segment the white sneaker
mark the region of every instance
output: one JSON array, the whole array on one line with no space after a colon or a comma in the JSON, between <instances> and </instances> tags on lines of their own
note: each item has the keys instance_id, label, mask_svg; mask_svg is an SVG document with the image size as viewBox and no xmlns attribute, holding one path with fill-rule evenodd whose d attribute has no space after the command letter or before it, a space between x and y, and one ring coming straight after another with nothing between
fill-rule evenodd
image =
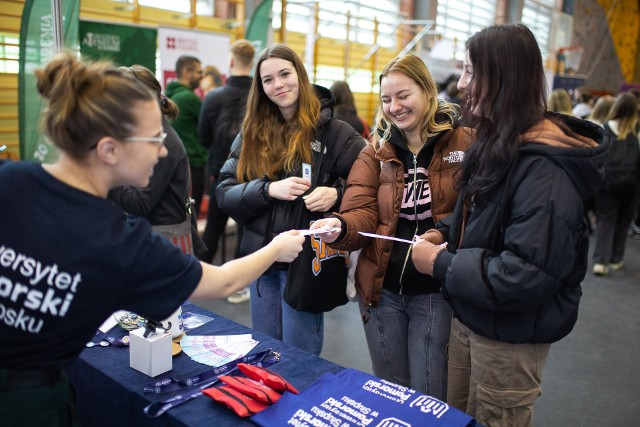
<instances>
[{"instance_id":1,"label":"white sneaker","mask_svg":"<svg viewBox=\"0 0 640 427\"><path fill-rule=\"evenodd\" d=\"M611 271L617 271L624 267L623 266L623 261L618 262L620 263L610 263L608 266Z\"/></svg>"},{"instance_id":2,"label":"white sneaker","mask_svg":"<svg viewBox=\"0 0 640 427\"><path fill-rule=\"evenodd\" d=\"M594 264L593 269L593 271L594 275L599 276L607 275L609 271L609 267L603 264Z\"/></svg>"},{"instance_id":3,"label":"white sneaker","mask_svg":"<svg viewBox=\"0 0 640 427\"><path fill-rule=\"evenodd\" d=\"M250 298L250 293L249 288L246 288L233 294L227 297L227 301L230 303L237 304L245 302L249 300Z\"/></svg>"}]
</instances>

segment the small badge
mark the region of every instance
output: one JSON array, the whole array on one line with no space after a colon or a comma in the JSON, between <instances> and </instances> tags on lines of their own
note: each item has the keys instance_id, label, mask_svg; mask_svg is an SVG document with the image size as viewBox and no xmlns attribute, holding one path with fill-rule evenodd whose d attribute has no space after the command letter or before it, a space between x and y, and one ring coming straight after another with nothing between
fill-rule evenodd
<instances>
[{"instance_id":1,"label":"small badge","mask_svg":"<svg viewBox=\"0 0 640 427\"><path fill-rule=\"evenodd\" d=\"M307 163L302 163L302 178L308 179L309 181L310 182L311 182L312 176L311 169L311 165Z\"/></svg>"}]
</instances>

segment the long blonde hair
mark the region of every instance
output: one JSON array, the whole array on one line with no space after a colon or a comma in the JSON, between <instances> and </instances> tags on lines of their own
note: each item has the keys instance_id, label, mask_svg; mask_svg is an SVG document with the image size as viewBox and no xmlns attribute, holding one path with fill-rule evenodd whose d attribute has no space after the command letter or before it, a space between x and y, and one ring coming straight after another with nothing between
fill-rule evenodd
<instances>
[{"instance_id":1,"label":"long blonde hair","mask_svg":"<svg viewBox=\"0 0 640 427\"><path fill-rule=\"evenodd\" d=\"M310 163L312 158L311 145L316 132L316 127L320 117L320 102L310 82L303 64L298 55L288 47L280 44L275 44L262 51L256 64L255 73L248 97L245 117L242 125L243 143L237 167L237 176L239 183L265 177L276 179L278 173L284 170L289 172L297 170L302 162ZM261 64L269 58L278 58L291 62L297 74L299 87L298 110L292 119L287 123L282 116L277 105L269 99L263 89L260 71Z\"/></svg>"},{"instance_id":2,"label":"long blonde hair","mask_svg":"<svg viewBox=\"0 0 640 427\"><path fill-rule=\"evenodd\" d=\"M439 102L437 95L437 86L424 62L418 57L412 54L407 54L391 61L383 70L379 78L379 83L392 72L399 72L415 81L424 93L425 97L429 95L428 106L421 120L421 127L420 134L423 141L439 133L453 128L453 123L458 115L458 110L453 104L446 102ZM373 141L376 146L389 139L393 124L390 118L384 114L381 96L378 109L375 119L373 135ZM436 115L447 115L450 119L443 122L436 122ZM380 129L383 135L378 134Z\"/></svg>"},{"instance_id":3,"label":"long blonde hair","mask_svg":"<svg viewBox=\"0 0 640 427\"><path fill-rule=\"evenodd\" d=\"M618 95L615 100L613 105L610 110L609 119L617 122L619 135L617 139L620 140L624 140L629 133L635 132L638 119L638 102L635 96L629 92L625 92Z\"/></svg>"},{"instance_id":4,"label":"long blonde hair","mask_svg":"<svg viewBox=\"0 0 640 427\"><path fill-rule=\"evenodd\" d=\"M549 96L547 102L547 107L548 111L560 113L567 115L572 115L572 106L571 99L568 93L565 89L560 88L558 89L554 89Z\"/></svg>"}]
</instances>

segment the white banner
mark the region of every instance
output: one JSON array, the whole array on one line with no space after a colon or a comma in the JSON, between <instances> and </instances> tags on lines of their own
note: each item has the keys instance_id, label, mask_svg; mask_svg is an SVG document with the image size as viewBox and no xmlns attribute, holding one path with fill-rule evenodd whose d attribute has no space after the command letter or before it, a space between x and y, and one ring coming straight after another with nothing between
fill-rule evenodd
<instances>
[{"instance_id":1,"label":"white banner","mask_svg":"<svg viewBox=\"0 0 640 427\"><path fill-rule=\"evenodd\" d=\"M209 33L180 29L169 27L160 27L158 30L158 40L160 56L160 61L161 81L163 88L170 82L176 78L175 65L178 58L183 55L194 56L200 60L203 68L208 65L214 65L224 76L228 73L230 41L229 35Z\"/></svg>"}]
</instances>

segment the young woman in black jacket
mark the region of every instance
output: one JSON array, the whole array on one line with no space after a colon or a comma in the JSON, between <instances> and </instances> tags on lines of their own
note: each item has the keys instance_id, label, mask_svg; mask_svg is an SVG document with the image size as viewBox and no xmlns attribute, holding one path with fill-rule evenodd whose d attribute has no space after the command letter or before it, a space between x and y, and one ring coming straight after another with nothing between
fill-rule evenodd
<instances>
[{"instance_id":1,"label":"young woman in black jacket","mask_svg":"<svg viewBox=\"0 0 640 427\"><path fill-rule=\"evenodd\" d=\"M602 128L592 123L546 112L545 81L540 50L531 31L523 25L499 25L483 29L468 40L466 57L459 87L465 90L466 100L463 106L463 118L476 129L475 138L464 159L459 184L461 192L454 213L440 222L428 240L415 245L412 256L418 269L442 281L443 293L454 312L449 347L447 403L474 416L480 424L488 426L532 426L533 406L541 391L542 372L551 343L567 336L576 321L582 281L587 269L588 229L583 213L583 201L594 193L601 182L608 143Z\"/></svg>"},{"instance_id":2,"label":"young woman in black jacket","mask_svg":"<svg viewBox=\"0 0 640 427\"><path fill-rule=\"evenodd\" d=\"M258 58L241 132L232 146L230 157L221 169L220 182L216 190L219 206L244 228L240 250L242 256L260 249L281 231L293 228L309 228L309 222L302 224L298 222L298 212L313 213L320 219L325 212L337 211L343 192L343 182L347 177L352 165L365 143L362 137L346 124L331 117L332 97L328 89L310 84L304 65L296 53L286 46L276 44L265 49ZM276 264L251 286L251 311L253 328L310 352L320 355L323 339L323 313L296 309L287 304L282 298L288 279L288 264ZM311 166L311 177L303 175L301 166L306 163Z\"/></svg>"}]
</instances>

